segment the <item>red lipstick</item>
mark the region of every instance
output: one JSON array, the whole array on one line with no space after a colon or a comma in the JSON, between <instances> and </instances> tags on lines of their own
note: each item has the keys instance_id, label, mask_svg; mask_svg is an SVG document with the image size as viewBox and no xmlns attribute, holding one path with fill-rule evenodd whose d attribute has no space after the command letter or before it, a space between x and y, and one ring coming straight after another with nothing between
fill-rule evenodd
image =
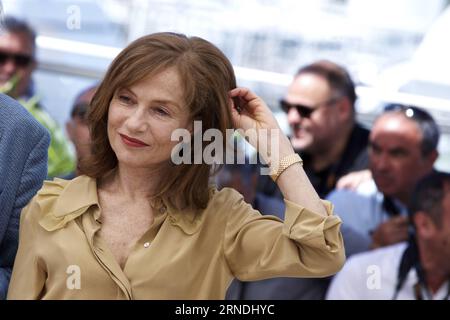
<instances>
[{"instance_id":1,"label":"red lipstick","mask_svg":"<svg viewBox=\"0 0 450 320\"><path fill-rule=\"evenodd\" d=\"M137 139L129 137L123 134L119 134L123 142L127 145L133 147L139 147L137 148L145 147L149 146L149 145Z\"/></svg>"}]
</instances>

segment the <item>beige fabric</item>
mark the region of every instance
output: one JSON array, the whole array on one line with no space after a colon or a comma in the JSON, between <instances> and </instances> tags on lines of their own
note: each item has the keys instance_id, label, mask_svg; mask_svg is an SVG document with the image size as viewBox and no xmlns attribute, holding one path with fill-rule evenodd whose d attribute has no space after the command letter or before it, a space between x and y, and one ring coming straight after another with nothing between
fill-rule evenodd
<instances>
[{"instance_id":1,"label":"beige fabric","mask_svg":"<svg viewBox=\"0 0 450 320\"><path fill-rule=\"evenodd\" d=\"M96 180L86 176L82 176L70 181L58 179L45 183L43 187L22 213L19 246L8 294L10 299L223 299L228 285L234 276L242 280L255 280L278 276L310 277L332 275L340 269L345 259L342 237L339 231L341 221L337 216L333 216L331 204L323 201L330 216L324 217L286 200L286 218L284 223L274 216L263 216L244 201L241 195L232 189L211 190L211 199L207 208L201 212L180 212L164 205L151 227L136 244L122 270L97 232L101 227L101 211L98 201Z\"/></svg>"}]
</instances>

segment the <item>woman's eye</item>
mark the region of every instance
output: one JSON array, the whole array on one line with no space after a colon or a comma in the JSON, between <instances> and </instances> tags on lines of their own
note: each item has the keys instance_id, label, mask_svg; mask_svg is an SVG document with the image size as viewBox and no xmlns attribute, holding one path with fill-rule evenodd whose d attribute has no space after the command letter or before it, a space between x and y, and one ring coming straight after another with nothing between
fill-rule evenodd
<instances>
[{"instance_id":1,"label":"woman's eye","mask_svg":"<svg viewBox=\"0 0 450 320\"><path fill-rule=\"evenodd\" d=\"M132 102L132 101L131 97L124 95L119 95L119 101L121 101L123 103L127 104L131 104Z\"/></svg>"},{"instance_id":2,"label":"woman's eye","mask_svg":"<svg viewBox=\"0 0 450 320\"><path fill-rule=\"evenodd\" d=\"M155 107L154 109L153 107L154 112L158 114L159 115L163 116L167 116L170 114L163 108L159 107Z\"/></svg>"}]
</instances>

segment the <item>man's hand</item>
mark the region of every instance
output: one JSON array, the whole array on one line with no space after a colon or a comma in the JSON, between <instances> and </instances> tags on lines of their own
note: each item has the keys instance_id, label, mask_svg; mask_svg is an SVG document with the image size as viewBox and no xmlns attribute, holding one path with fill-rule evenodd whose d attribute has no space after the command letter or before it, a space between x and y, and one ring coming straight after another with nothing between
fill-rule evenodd
<instances>
[{"instance_id":1,"label":"man's hand","mask_svg":"<svg viewBox=\"0 0 450 320\"><path fill-rule=\"evenodd\" d=\"M399 216L390 219L382 223L373 231L372 238L372 242L371 249L373 249L397 243L408 239L408 217L404 216Z\"/></svg>"},{"instance_id":2,"label":"man's hand","mask_svg":"<svg viewBox=\"0 0 450 320\"><path fill-rule=\"evenodd\" d=\"M354 191L363 183L372 179L372 175L370 170L366 169L367 170L364 170L352 172L342 177L338 180L336 185L336 189L346 189Z\"/></svg>"}]
</instances>

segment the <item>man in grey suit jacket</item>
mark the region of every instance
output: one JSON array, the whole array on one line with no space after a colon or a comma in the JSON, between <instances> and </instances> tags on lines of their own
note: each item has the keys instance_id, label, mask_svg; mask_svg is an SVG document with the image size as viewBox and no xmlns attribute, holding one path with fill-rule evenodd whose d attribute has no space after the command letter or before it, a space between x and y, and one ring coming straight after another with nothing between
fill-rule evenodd
<instances>
[{"instance_id":1,"label":"man in grey suit jacket","mask_svg":"<svg viewBox=\"0 0 450 320\"><path fill-rule=\"evenodd\" d=\"M0 94L0 299L5 299L7 292L11 271L17 250L20 215L21 210L31 199L40 188L47 174L47 151L50 140L47 130L35 120L33 116L23 107L19 103L5 95Z\"/></svg>"}]
</instances>

